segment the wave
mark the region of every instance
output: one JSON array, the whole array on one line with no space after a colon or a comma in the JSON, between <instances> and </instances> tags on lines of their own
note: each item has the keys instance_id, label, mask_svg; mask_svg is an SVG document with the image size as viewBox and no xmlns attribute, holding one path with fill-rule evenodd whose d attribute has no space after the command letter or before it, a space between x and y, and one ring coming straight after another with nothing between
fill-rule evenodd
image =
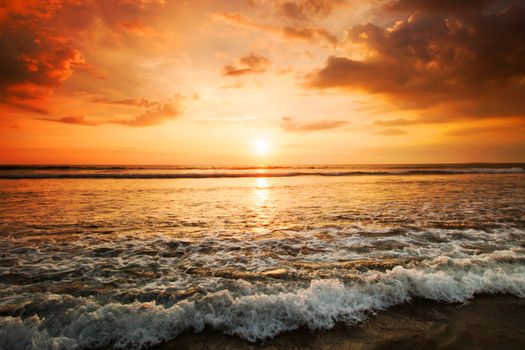
<instances>
[{"instance_id":1,"label":"wave","mask_svg":"<svg viewBox=\"0 0 525 350\"><path fill-rule=\"evenodd\" d=\"M297 167L285 166L266 166L262 167L258 166L136 166L118 165L114 166L104 165L99 166L95 165L0 165L0 171L28 171L41 170L45 171L50 170L76 171L94 170L98 171L117 170L187 170L247 170L270 169L284 169L295 168ZM339 168L336 166L301 166L298 168L309 169L320 169Z\"/></svg>"},{"instance_id":2,"label":"wave","mask_svg":"<svg viewBox=\"0 0 525 350\"><path fill-rule=\"evenodd\" d=\"M75 297L67 295L46 294L45 300L38 300L39 307L54 313L52 317L36 314L22 318L9 316L0 318L0 349L81 349L103 347L142 349L174 338L183 331L202 331L206 326L251 341L269 339L280 333L305 326L311 329L329 329L339 322L355 325L375 313L395 305L408 302L414 298L423 298L436 301L452 303L464 302L481 293L491 294L506 293L525 299L525 266L515 263L521 257L513 251L501 251L474 258L454 259L446 257L440 257L429 262L425 267L409 268L398 266L384 272L371 271L352 283L344 283L336 279L325 279L313 280L305 287L283 291L284 286L276 283L271 291L269 286L262 292L249 282L243 281L242 292L235 294L227 289L210 292L199 299L180 301L173 305L164 305L153 302L135 302L127 304L115 302L103 303L93 298Z\"/></svg>"},{"instance_id":3,"label":"wave","mask_svg":"<svg viewBox=\"0 0 525 350\"><path fill-rule=\"evenodd\" d=\"M525 173L525 168L517 167L511 168L475 168L453 169L432 169L374 171L301 171L279 172L213 172L209 173L205 172L185 173L178 172L162 173L110 172L68 173L66 172L44 172L40 173L34 172L20 173L0 172L0 179L188 179L211 178L241 178L264 177L287 177L310 176L342 177L345 176L370 176L437 175L480 174L521 174Z\"/></svg>"}]
</instances>

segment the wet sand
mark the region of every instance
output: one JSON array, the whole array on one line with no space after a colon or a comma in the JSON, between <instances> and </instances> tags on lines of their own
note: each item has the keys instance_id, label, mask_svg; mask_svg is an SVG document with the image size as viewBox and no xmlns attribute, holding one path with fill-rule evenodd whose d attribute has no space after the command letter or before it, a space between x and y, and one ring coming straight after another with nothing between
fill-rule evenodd
<instances>
[{"instance_id":1,"label":"wet sand","mask_svg":"<svg viewBox=\"0 0 525 350\"><path fill-rule=\"evenodd\" d=\"M200 333L184 333L172 341L153 348L152 350L207 350L229 349L235 350L280 349L336 349L340 350L373 349L525 349L525 299L507 296L480 296L465 304L445 304L422 300L416 300L408 304L396 306L370 317L367 321L353 327L340 325L329 331L313 331L302 329L282 334L269 341L261 343L249 343L237 337L229 336L210 330L206 330Z\"/></svg>"}]
</instances>

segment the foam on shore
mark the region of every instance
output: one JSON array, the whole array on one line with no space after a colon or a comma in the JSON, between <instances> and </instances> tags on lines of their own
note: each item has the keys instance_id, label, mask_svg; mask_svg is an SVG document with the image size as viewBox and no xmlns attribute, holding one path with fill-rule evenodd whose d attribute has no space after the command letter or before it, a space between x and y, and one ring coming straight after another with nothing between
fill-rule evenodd
<instances>
[{"instance_id":1,"label":"foam on shore","mask_svg":"<svg viewBox=\"0 0 525 350\"><path fill-rule=\"evenodd\" d=\"M74 297L66 295L48 295L40 307L61 310L48 317L41 317L35 314L24 317L4 317L0 319L0 349L78 349L111 346L115 348L140 349L173 339L184 330L202 331L207 326L227 334L236 335L249 341L255 341L271 338L282 332L293 330L303 326L312 329L331 329L338 321L352 326L362 321L372 314L398 304L405 303L416 297L443 302L465 302L477 294L492 294L503 293L525 298L525 267L511 260L519 257L508 253L485 257L478 261L444 258L435 259L426 269L411 269L398 266L385 272L371 272L363 276L362 280L349 284L335 279L313 280L308 287L278 292L278 284L274 293L261 293L246 281L245 295L234 297L227 289L213 292L195 300L183 300L169 307L151 302L135 302L127 304L112 302L103 304L93 298Z\"/></svg>"}]
</instances>

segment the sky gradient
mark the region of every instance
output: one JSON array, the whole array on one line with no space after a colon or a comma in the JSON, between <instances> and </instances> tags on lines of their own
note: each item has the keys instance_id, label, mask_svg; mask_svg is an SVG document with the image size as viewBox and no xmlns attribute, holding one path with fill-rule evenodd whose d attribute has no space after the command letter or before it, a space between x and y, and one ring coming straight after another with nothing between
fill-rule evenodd
<instances>
[{"instance_id":1,"label":"sky gradient","mask_svg":"<svg viewBox=\"0 0 525 350\"><path fill-rule=\"evenodd\" d=\"M373 1L337 0L196 0L192 1L146 0L75 0L20 1L0 0L0 163L77 164L217 164L238 165L481 162L524 162L525 154L525 4L521 1L462 0L377 0Z\"/></svg>"}]
</instances>

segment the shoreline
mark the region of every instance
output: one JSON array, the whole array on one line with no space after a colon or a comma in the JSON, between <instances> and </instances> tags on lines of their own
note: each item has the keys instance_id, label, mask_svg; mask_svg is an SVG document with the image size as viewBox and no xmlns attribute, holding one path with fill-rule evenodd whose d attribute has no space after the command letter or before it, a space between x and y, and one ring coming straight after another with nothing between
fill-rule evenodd
<instances>
[{"instance_id":1,"label":"shoreline","mask_svg":"<svg viewBox=\"0 0 525 350\"><path fill-rule=\"evenodd\" d=\"M181 333L173 340L148 348L150 350L169 350L182 349L187 350L208 349L212 350L227 349L237 350L276 349L385 349L493 349L497 348L508 349L525 349L525 299L506 295L480 295L464 304L447 304L421 299L416 299L409 303L397 305L371 316L366 320L354 326L347 326L341 323L329 330L313 330L303 328L283 333L270 340L254 343L248 342L236 336L227 335L208 328L198 334L190 331Z\"/></svg>"}]
</instances>

